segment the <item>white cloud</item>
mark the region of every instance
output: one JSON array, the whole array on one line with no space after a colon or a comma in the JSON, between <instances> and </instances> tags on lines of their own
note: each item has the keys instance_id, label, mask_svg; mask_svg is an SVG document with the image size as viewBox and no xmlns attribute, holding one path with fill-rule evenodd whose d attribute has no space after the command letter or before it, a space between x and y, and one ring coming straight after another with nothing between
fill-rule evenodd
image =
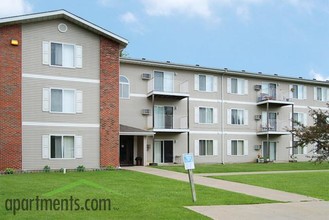
<instances>
[{"instance_id":1,"label":"white cloud","mask_svg":"<svg viewBox=\"0 0 329 220\"><path fill-rule=\"evenodd\" d=\"M162 0L158 1L152 0L141 0L145 8L147 14L151 16L169 16L177 14L182 14L190 16L200 17L204 19L214 20L218 19L213 13L211 9L211 0L192 0L194 1L188 0Z\"/></svg>"},{"instance_id":2,"label":"white cloud","mask_svg":"<svg viewBox=\"0 0 329 220\"><path fill-rule=\"evenodd\" d=\"M4 17L18 15L30 13L32 12L32 5L26 0L1 0L0 7L0 17Z\"/></svg>"},{"instance_id":3,"label":"white cloud","mask_svg":"<svg viewBox=\"0 0 329 220\"><path fill-rule=\"evenodd\" d=\"M323 74L319 73L312 69L311 71L310 69L310 73L311 77L315 79L320 81L324 81L329 80L329 76L324 76Z\"/></svg>"},{"instance_id":4,"label":"white cloud","mask_svg":"<svg viewBox=\"0 0 329 220\"><path fill-rule=\"evenodd\" d=\"M139 20L135 14L131 12L128 11L120 16L120 20L125 24L129 26L131 30L132 31L137 33L143 35L145 31L145 29L143 25Z\"/></svg>"},{"instance_id":5,"label":"white cloud","mask_svg":"<svg viewBox=\"0 0 329 220\"><path fill-rule=\"evenodd\" d=\"M135 15L131 12L126 12L125 14L121 15L120 20L125 23L129 24L134 23L138 23L138 20Z\"/></svg>"}]
</instances>

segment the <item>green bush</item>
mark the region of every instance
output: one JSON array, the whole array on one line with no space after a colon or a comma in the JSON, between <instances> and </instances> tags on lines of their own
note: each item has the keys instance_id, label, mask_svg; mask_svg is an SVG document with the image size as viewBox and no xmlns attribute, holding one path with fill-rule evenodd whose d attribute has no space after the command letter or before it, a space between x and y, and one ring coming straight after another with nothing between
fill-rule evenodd
<instances>
[{"instance_id":1,"label":"green bush","mask_svg":"<svg viewBox=\"0 0 329 220\"><path fill-rule=\"evenodd\" d=\"M46 165L45 167L44 165L43 171L46 172L50 172L50 166Z\"/></svg>"},{"instance_id":2,"label":"green bush","mask_svg":"<svg viewBox=\"0 0 329 220\"><path fill-rule=\"evenodd\" d=\"M79 165L77 168L77 171L80 172L84 172L85 171L85 167L83 165Z\"/></svg>"},{"instance_id":3,"label":"green bush","mask_svg":"<svg viewBox=\"0 0 329 220\"><path fill-rule=\"evenodd\" d=\"M111 171L111 170L115 170L116 168L114 166L110 165L106 167L106 170Z\"/></svg>"},{"instance_id":4,"label":"green bush","mask_svg":"<svg viewBox=\"0 0 329 220\"><path fill-rule=\"evenodd\" d=\"M6 174L14 174L14 169L12 168L6 168L4 172Z\"/></svg>"}]
</instances>

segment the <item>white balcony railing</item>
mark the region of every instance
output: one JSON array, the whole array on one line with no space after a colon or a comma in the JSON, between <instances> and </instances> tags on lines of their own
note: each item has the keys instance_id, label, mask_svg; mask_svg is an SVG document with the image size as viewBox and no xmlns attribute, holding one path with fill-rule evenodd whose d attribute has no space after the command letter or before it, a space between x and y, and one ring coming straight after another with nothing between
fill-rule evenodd
<instances>
[{"instance_id":1,"label":"white balcony railing","mask_svg":"<svg viewBox=\"0 0 329 220\"><path fill-rule=\"evenodd\" d=\"M152 78L152 79L148 81L148 94L152 93L153 92L158 92L171 95L169 94L179 93L188 94L189 92L189 85L188 81L184 81L170 80L165 81L155 86L154 82L155 82L154 78Z\"/></svg>"},{"instance_id":2,"label":"white balcony railing","mask_svg":"<svg viewBox=\"0 0 329 220\"><path fill-rule=\"evenodd\" d=\"M147 128L150 129L158 129L171 130L188 129L187 116L173 115L175 116L166 116L165 118L159 119L155 118L154 121L154 128L153 125L153 116L151 115L147 117Z\"/></svg>"}]
</instances>

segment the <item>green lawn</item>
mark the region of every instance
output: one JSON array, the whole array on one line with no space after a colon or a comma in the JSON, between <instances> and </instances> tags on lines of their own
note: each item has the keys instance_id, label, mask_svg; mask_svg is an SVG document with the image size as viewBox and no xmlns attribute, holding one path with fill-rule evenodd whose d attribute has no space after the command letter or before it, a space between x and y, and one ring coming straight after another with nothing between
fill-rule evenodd
<instances>
[{"instance_id":1,"label":"green lawn","mask_svg":"<svg viewBox=\"0 0 329 220\"><path fill-rule=\"evenodd\" d=\"M329 177L329 172L318 172L314 172L296 173L272 174L255 174L251 175L217 176L212 178L214 178L243 183L275 189L290 192L309 196L329 201L329 183L328 185Z\"/></svg>"},{"instance_id":2,"label":"green lawn","mask_svg":"<svg viewBox=\"0 0 329 220\"><path fill-rule=\"evenodd\" d=\"M320 164L312 162L299 162L297 163L250 163L228 164L195 164L196 169L192 172L197 173L214 173L237 172L243 172L264 171L277 171L300 170L318 170L329 169L329 162L324 162ZM176 165L174 166L156 166L155 168L163 169L168 170L179 172L186 172L183 165Z\"/></svg>"},{"instance_id":3,"label":"green lawn","mask_svg":"<svg viewBox=\"0 0 329 220\"><path fill-rule=\"evenodd\" d=\"M197 203L192 203L190 188L188 183L173 180L140 173L120 170L120 171L71 172L66 174L58 173L39 173L4 175L0 175L0 219L10 219L14 218L25 219L35 218L64 219L88 219L92 218L105 219L208 219L203 216L184 208L184 206L199 205L242 204L266 203L272 201L197 185L196 187L197 197ZM26 202L20 205L21 210L14 216L12 211L6 211L14 205L9 201L16 201L13 199L35 199L36 202L37 195L41 199L47 199L68 201L70 198L79 199L79 204L83 205L82 201L86 199L111 199L111 211L90 211L82 210L76 211L66 210L64 204L64 211L35 211L36 205L32 200L32 204L33 211L22 211L22 209L27 209L31 200L23 200Z\"/></svg>"}]
</instances>

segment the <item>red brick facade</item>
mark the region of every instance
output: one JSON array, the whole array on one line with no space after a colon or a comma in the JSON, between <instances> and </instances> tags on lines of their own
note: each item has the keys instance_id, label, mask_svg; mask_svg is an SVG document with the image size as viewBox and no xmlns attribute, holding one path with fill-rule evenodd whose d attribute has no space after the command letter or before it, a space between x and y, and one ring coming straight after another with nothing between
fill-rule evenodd
<instances>
[{"instance_id":1,"label":"red brick facade","mask_svg":"<svg viewBox=\"0 0 329 220\"><path fill-rule=\"evenodd\" d=\"M100 166L103 167L110 165L115 166L119 166L119 48L119 44L104 37L100 37Z\"/></svg>"},{"instance_id":2,"label":"red brick facade","mask_svg":"<svg viewBox=\"0 0 329 220\"><path fill-rule=\"evenodd\" d=\"M0 170L4 170L6 168L22 169L22 116L21 101L22 69L22 42L21 25L13 25L9 26L0 27ZM18 46L11 45L11 39L18 40L19 44Z\"/></svg>"}]
</instances>

